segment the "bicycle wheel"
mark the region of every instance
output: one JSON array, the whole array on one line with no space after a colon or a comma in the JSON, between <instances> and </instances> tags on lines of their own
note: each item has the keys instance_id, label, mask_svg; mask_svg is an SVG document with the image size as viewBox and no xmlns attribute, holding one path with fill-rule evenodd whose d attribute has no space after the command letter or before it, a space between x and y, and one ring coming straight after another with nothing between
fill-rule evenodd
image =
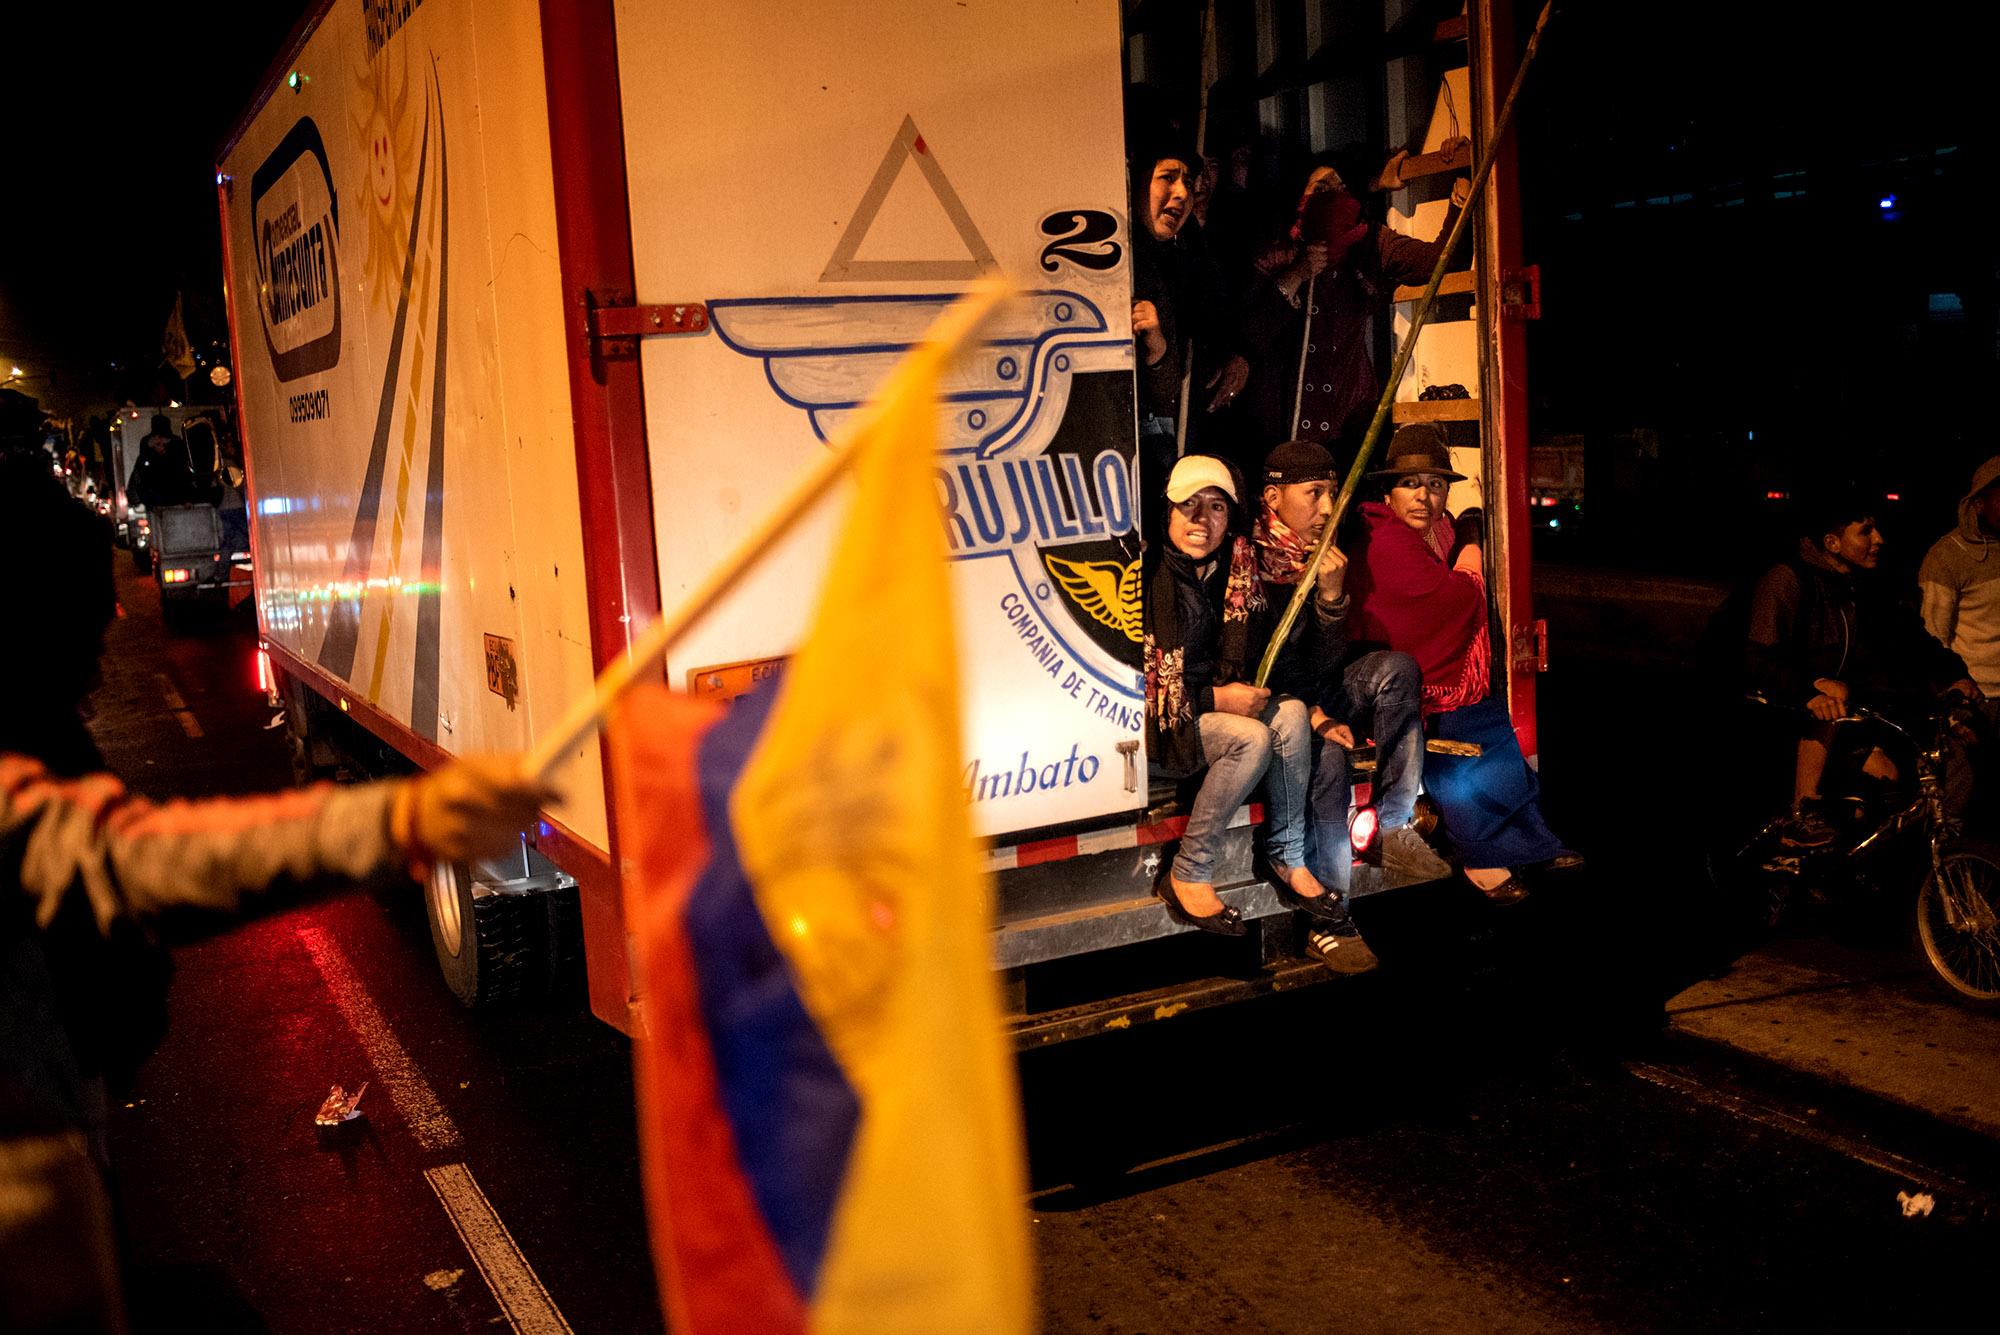
<instances>
[{"instance_id":1,"label":"bicycle wheel","mask_svg":"<svg viewBox=\"0 0 2000 1335\"><path fill-rule=\"evenodd\" d=\"M1967 840L1956 845L1943 857L1936 872L1926 877L1918 893L1915 925L1918 948L1938 986L1956 1003L1975 1010L2000 1011L2000 850L1982 841Z\"/></svg>"}]
</instances>

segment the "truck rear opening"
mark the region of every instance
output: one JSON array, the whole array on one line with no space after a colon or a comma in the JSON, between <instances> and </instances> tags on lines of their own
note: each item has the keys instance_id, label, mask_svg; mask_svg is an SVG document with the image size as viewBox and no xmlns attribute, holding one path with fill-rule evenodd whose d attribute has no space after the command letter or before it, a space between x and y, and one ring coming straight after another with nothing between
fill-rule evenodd
<instances>
[{"instance_id":1,"label":"truck rear opening","mask_svg":"<svg viewBox=\"0 0 2000 1335\"><path fill-rule=\"evenodd\" d=\"M1193 106L1202 80L1200 8L1054 2L864 6L818 0L771 9L638 3L430 0L409 10L323 4L272 70L218 164L262 632L303 773L426 765L463 751L528 749L642 626L697 582L771 491L814 457L934 315L983 274L1002 273L1027 295L946 392L936 481L952 561L963 670L964 787L999 882L994 961L1025 1000L1028 973L1064 960L1109 961L1183 931L1147 893L1181 799L1146 771L1137 570L1150 500L1139 485L1125 120L1128 78ZM638 1023L599 745L575 747L557 777L563 795L509 866L457 869L430 896L440 960L462 999L536 991L581 944L593 1010L628 1031ZM1267 132L1304 151L1377 135L1431 164L1387 196L1389 226L1433 235L1461 135L1479 140L1507 71L1484 62L1507 12L1475 3L1470 17L1383 43L1383 65L1326 71L1309 62L1257 107ZM1452 277L1456 315L1425 330L1395 418L1448 423L1455 465L1487 499L1502 627L1518 633L1526 615L1525 547L1509 543L1526 469L1518 330L1500 318L1502 263L1515 263L1511 161L1494 174L1471 268ZM726 696L773 670L802 631L838 498L832 496L663 666L675 687ZM1250 868L1247 816L1225 850L1222 895L1261 927L1248 948L1259 968L1296 956L1297 929ZM1256 30L1219 46L1221 84L1252 84L1306 7L1221 15ZM1531 679L1507 660L1515 719L1532 755ZM1381 32L1380 12L1341 4L1342 31ZM1413 294L1384 293L1386 343ZM1358 892L1384 884L1363 866Z\"/></svg>"}]
</instances>

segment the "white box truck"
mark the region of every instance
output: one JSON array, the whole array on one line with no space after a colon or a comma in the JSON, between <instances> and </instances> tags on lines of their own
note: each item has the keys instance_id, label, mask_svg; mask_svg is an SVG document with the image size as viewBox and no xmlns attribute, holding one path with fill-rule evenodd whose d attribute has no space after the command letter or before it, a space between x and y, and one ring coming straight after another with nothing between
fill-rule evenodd
<instances>
[{"instance_id":1,"label":"white box truck","mask_svg":"<svg viewBox=\"0 0 2000 1335\"><path fill-rule=\"evenodd\" d=\"M528 747L828 438L937 313L977 278L1003 273L1026 295L946 387L936 476L954 561L966 725L965 788L1000 884L993 959L1013 982L1023 1044L1050 1042L1324 977L1298 954L1291 918L1249 873L1249 809L1233 832L1224 897L1263 927L1219 978L1172 989L1187 1007L1120 991L1051 1014L1028 986L1038 967L1151 942L1179 931L1149 894L1160 849L1180 828L1172 791L1148 783L1136 606L1121 600L1119 577L1140 556L1123 98L1128 77L1161 79L1188 37L1110 0L946 1L720 6L611 0L343 0L307 16L218 158L235 365L251 489L258 613L303 769L429 765L454 752ZM427 897L439 960L466 1001L542 987L581 949L594 1011L629 1032L644 1021L633 989L599 742L570 754L558 778L563 793L508 867L443 868ZM1505 624L1525 624L1525 552L1506 543L1525 445L1518 328L1502 321L1497 297L1512 254L1512 164L1503 161L1489 192L1478 265L1461 283L1484 313L1425 366L1476 388L1457 412L1485 435L1468 457L1487 485ZM673 685L721 695L745 689L788 651L805 622L836 508L830 503L712 612L664 666ZM1462 66L1453 114L1488 124L1511 69L1481 68L1480 43L1511 20L1475 5L1474 23L1422 28L1422 55ZM1532 678L1514 673L1512 699L1532 752ZM1437 133L1420 117L1398 134L1416 151ZM1325 82L1284 94L1307 107Z\"/></svg>"}]
</instances>

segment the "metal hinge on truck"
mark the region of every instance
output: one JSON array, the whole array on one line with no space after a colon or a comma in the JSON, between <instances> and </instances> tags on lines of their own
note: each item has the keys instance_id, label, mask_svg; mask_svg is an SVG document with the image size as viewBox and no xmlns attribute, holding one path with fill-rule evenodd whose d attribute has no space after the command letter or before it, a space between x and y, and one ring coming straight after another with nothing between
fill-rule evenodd
<instances>
[{"instance_id":1,"label":"metal hinge on truck","mask_svg":"<svg viewBox=\"0 0 2000 1335\"><path fill-rule=\"evenodd\" d=\"M1516 668L1528 668L1540 673L1548 671L1548 632L1546 619L1538 619L1530 623L1514 627L1511 650L1511 663Z\"/></svg>"},{"instance_id":2,"label":"metal hinge on truck","mask_svg":"<svg viewBox=\"0 0 2000 1335\"><path fill-rule=\"evenodd\" d=\"M595 290L584 293L585 333L594 357L628 357L636 355L638 339L649 336L705 333L709 323L706 305L700 302L647 305L635 304L630 293L614 290Z\"/></svg>"}]
</instances>

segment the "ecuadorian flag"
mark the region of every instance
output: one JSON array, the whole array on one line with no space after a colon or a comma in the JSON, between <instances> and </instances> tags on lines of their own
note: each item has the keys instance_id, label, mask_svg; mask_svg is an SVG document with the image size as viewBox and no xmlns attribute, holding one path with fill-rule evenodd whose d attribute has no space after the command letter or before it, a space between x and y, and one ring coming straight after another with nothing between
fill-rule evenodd
<instances>
[{"instance_id":1,"label":"ecuadorian flag","mask_svg":"<svg viewBox=\"0 0 2000 1335\"><path fill-rule=\"evenodd\" d=\"M650 686L631 695L613 722L613 780L626 873L626 904L649 1035L636 1046L637 1098L646 1195L665 1307L676 1335L722 1332L1018 1332L1030 1329L1030 1282L1018 1103L989 959L990 893L963 807L952 608L932 475L940 349L913 352L883 391L884 409L856 455L856 489L812 628L777 686L722 708Z\"/></svg>"}]
</instances>

